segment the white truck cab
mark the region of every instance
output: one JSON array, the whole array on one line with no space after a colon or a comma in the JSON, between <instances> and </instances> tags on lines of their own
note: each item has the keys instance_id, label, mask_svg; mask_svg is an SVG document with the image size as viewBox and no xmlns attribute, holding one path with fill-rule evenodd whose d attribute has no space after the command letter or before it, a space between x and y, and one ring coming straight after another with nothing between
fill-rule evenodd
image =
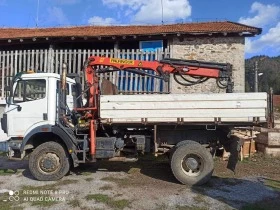
<instances>
[{"instance_id":1,"label":"white truck cab","mask_svg":"<svg viewBox=\"0 0 280 210\"><path fill-rule=\"evenodd\" d=\"M39 127L43 125L55 125L57 104L57 97L58 85L60 78L60 74L50 73L32 73L30 74L23 74L19 77L15 79L12 88L13 95L12 96L7 103L3 117L2 124L3 129L7 134L9 138L17 138L21 139L30 134L30 133L34 128ZM67 78L67 105L71 111L73 107L73 85L75 82L73 79Z\"/></svg>"}]
</instances>

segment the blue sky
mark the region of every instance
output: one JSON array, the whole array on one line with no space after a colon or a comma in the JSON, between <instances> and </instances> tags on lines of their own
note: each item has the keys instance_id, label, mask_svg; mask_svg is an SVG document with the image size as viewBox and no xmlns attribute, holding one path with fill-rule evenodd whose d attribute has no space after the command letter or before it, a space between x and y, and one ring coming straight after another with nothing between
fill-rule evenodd
<instances>
[{"instance_id":1,"label":"blue sky","mask_svg":"<svg viewBox=\"0 0 280 210\"><path fill-rule=\"evenodd\" d=\"M228 0L0 0L0 27L36 27L36 23L41 27L64 26L91 25L110 25L133 24L161 24L163 14L163 22L169 24L179 22L196 22L228 20L263 28L263 33L257 37L251 38L246 40L246 57L250 57L256 55L263 55L276 56L280 55L280 0L236 0L232 1ZM161 1L163 6L163 13L162 12Z\"/></svg>"}]
</instances>

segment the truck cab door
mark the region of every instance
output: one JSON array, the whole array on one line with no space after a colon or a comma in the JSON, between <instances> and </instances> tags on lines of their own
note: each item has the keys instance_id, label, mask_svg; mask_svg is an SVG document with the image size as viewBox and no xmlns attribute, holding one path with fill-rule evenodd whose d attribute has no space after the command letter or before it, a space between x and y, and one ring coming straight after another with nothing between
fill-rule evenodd
<instances>
[{"instance_id":1,"label":"truck cab door","mask_svg":"<svg viewBox=\"0 0 280 210\"><path fill-rule=\"evenodd\" d=\"M24 136L25 132L35 124L48 120L47 117L48 108L47 104L47 81L44 79L33 78L35 79L26 79L20 80L15 83L13 87L14 92L13 97L7 111L6 110L7 118L7 124L8 136L13 137L13 136L22 137Z\"/></svg>"}]
</instances>

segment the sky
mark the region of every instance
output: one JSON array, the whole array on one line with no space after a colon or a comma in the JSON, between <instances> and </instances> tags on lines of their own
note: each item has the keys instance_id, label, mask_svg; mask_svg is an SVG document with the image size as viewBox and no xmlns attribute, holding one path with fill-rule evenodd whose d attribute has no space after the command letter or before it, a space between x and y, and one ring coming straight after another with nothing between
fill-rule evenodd
<instances>
[{"instance_id":1,"label":"sky","mask_svg":"<svg viewBox=\"0 0 280 210\"><path fill-rule=\"evenodd\" d=\"M276 56L280 55L280 0L182 0L0 0L0 27L52 27L88 25L126 25L131 24L135 25L140 24L165 24L195 22L216 21L222 21L227 20L261 28L263 29L262 34L252 38L246 38L245 50L247 58L257 55L261 55Z\"/></svg>"}]
</instances>

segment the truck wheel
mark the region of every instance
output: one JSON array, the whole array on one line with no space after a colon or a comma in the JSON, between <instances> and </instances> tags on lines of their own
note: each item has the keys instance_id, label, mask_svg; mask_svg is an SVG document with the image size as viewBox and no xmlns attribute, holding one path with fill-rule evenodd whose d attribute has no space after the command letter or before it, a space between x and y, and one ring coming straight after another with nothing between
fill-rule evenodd
<instances>
[{"instance_id":1,"label":"truck wheel","mask_svg":"<svg viewBox=\"0 0 280 210\"><path fill-rule=\"evenodd\" d=\"M37 180L44 181L54 181L60 179L68 173L70 168L70 163L68 157L68 156L65 150L59 143L53 142L47 142L38 146L31 154L29 158L29 168L31 173Z\"/></svg>"},{"instance_id":2,"label":"truck wheel","mask_svg":"<svg viewBox=\"0 0 280 210\"><path fill-rule=\"evenodd\" d=\"M171 159L171 168L173 173L177 180L184 184L189 185L201 185L207 182L211 178L214 168L214 163L213 159L211 155L204 147L199 144L194 143L194 144L190 143L188 144L184 144L178 147L174 152Z\"/></svg>"}]
</instances>

